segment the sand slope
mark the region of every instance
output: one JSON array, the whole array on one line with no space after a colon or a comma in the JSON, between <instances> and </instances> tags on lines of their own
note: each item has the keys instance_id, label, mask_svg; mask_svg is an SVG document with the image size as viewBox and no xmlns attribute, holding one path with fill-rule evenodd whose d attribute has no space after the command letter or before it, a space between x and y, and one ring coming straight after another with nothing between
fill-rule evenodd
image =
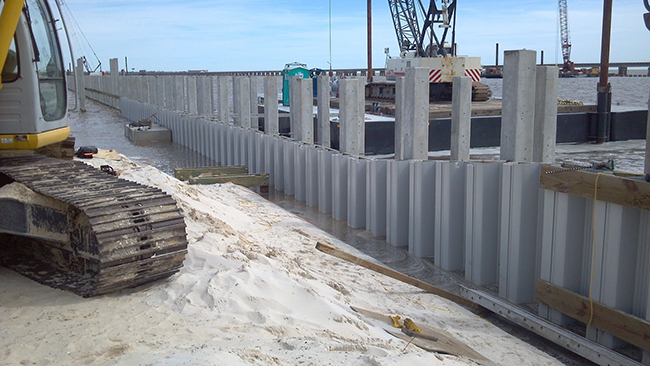
<instances>
[{"instance_id":1,"label":"sand slope","mask_svg":"<svg viewBox=\"0 0 650 366\"><path fill-rule=\"evenodd\" d=\"M159 187L174 196L185 215L189 242L189 252L182 270L170 279L142 287L92 299L84 299L68 293L42 286L0 266L0 364L17 365L303 365L476 365L470 360L427 352L390 336L379 326L351 310L352 305L380 312L405 314L418 322L445 329L498 365L555 365L556 361L453 303L370 271L325 255L314 248L317 240L339 246L345 245L296 216L275 206L247 189L230 184L207 186L189 186L150 167L139 167L119 155L115 160L93 159L92 165L109 164L121 172L120 177Z\"/></svg>"}]
</instances>

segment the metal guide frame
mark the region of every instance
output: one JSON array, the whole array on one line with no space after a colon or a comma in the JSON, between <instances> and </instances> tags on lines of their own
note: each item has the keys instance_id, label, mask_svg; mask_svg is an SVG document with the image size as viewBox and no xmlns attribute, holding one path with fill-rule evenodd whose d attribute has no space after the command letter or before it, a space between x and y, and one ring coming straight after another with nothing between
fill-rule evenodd
<instances>
[{"instance_id":1,"label":"metal guide frame","mask_svg":"<svg viewBox=\"0 0 650 366\"><path fill-rule=\"evenodd\" d=\"M495 296L481 291L460 286L460 295L478 304L500 316L581 356L600 365L617 366L642 366L642 364L596 343L562 328L540 317L519 308L517 306Z\"/></svg>"}]
</instances>

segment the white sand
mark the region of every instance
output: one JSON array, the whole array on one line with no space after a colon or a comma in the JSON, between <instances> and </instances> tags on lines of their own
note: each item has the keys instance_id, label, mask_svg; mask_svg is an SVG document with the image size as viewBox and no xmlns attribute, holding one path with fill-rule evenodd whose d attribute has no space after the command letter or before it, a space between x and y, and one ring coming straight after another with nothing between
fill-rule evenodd
<instances>
[{"instance_id":1,"label":"white sand","mask_svg":"<svg viewBox=\"0 0 650 366\"><path fill-rule=\"evenodd\" d=\"M350 305L385 313L399 313L419 322L445 329L498 365L556 365L557 361L453 303L410 286L321 253L314 248L317 241L346 246L328 234L244 188L229 184L209 186L189 186L151 167L138 167L121 156L117 160L92 159L92 165L109 164L121 172L121 177L158 187L173 195L185 214L190 252L181 271L169 279L146 286L96 298L88 299L40 285L0 266L0 364L17 365L287 365L477 365L473 361L425 351L387 334L380 325L353 312Z\"/></svg>"}]
</instances>

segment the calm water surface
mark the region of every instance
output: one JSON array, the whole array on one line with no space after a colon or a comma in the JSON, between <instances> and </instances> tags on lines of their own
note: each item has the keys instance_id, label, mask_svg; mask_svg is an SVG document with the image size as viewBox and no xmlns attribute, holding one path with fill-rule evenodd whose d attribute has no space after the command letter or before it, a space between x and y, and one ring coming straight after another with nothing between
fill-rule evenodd
<instances>
[{"instance_id":1,"label":"calm water surface","mask_svg":"<svg viewBox=\"0 0 650 366\"><path fill-rule=\"evenodd\" d=\"M643 109L648 108L648 101L650 93L650 77L610 77L609 80L612 87L612 106L633 107ZM563 99L578 100L586 104L596 104L597 100L597 84L599 79L595 77L581 77L577 78L562 78L558 79L558 97ZM502 98L502 85L503 79L482 79L481 82L491 87L493 97Z\"/></svg>"}]
</instances>

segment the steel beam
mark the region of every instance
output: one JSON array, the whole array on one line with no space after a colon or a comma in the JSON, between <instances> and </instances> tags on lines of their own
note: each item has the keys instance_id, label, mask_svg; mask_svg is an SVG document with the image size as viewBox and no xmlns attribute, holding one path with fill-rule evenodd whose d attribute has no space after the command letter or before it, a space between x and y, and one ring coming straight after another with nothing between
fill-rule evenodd
<instances>
[{"instance_id":1,"label":"steel beam","mask_svg":"<svg viewBox=\"0 0 650 366\"><path fill-rule=\"evenodd\" d=\"M512 304L493 295L480 291L461 286L460 295L480 305L498 315L575 353L600 365L619 366L642 366L642 364L562 328L531 313L527 312Z\"/></svg>"}]
</instances>

